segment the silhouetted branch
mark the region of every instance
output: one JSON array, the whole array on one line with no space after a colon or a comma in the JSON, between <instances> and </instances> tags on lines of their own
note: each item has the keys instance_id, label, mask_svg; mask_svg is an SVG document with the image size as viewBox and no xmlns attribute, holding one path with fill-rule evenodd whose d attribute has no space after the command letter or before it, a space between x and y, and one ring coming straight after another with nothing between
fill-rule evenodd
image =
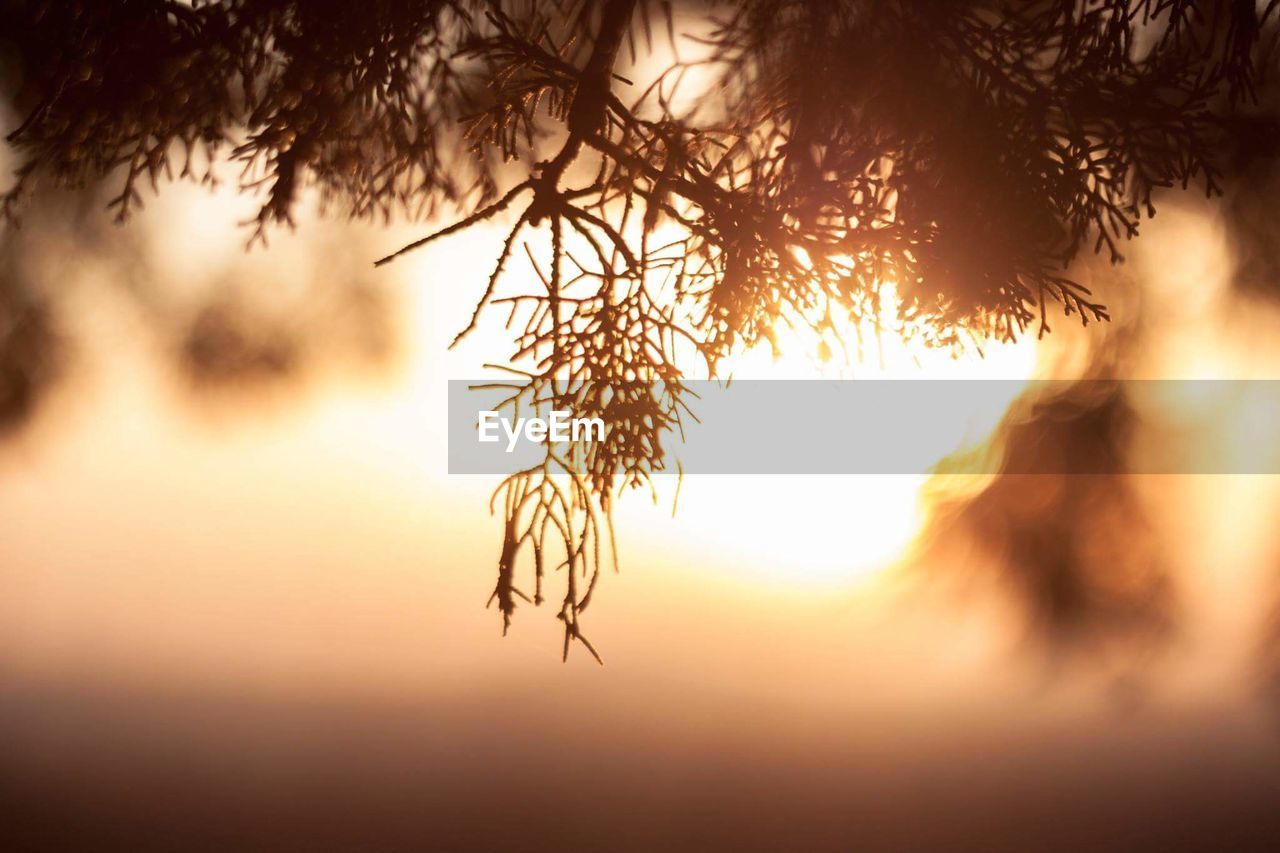
<instances>
[{"instance_id":1,"label":"silhouetted branch","mask_svg":"<svg viewBox=\"0 0 1280 853\"><path fill-rule=\"evenodd\" d=\"M549 531L565 545L565 641L584 641L579 624L599 570L590 548L619 489L644 486L668 464L662 439L687 409L681 377L692 368L712 374L726 355L773 338L779 323L810 329L819 348L838 344L848 321L949 349L1049 329L1052 305L1084 322L1109 319L1108 309L1072 276L1072 264L1091 249L1117 263L1164 189L1197 185L1212 195L1220 186L1223 124L1236 106L1255 98L1275 35L1276 5L1222 0L1107 0L1099 3L902 0L754 0L708 7L647 0L452 0L128 2L0 0L24 79L21 122L10 138L24 161L2 208L8 217L40 182L72 187L122 175L122 188L110 204L122 220L141 201L137 181L173 178L170 158L183 154L179 177L208 181L225 148L241 166L243 190L263 194L250 241L285 223L308 186L352 217L426 216L451 209L455 221L377 261L378 266L471 226L515 215L461 341L497 303L505 307L524 388L582 417L602 416L610 428L605 443L572 448L569 469L553 461L504 483L504 539L495 598L507 623L516 607L516 558L531 547L540 601ZM652 16L664 17L673 57L633 95L622 49L655 51ZM500 295L517 240L523 237L538 280L533 290ZM702 28L696 62L675 59L675 16L687 12ZM554 483L569 470L584 472L563 487Z\"/></svg>"}]
</instances>

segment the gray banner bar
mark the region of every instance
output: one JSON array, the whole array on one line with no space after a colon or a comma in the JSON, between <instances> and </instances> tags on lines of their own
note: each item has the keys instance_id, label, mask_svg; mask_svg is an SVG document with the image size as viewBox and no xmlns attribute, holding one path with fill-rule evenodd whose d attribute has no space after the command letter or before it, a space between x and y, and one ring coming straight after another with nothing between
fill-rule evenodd
<instances>
[{"instance_id":1,"label":"gray banner bar","mask_svg":"<svg viewBox=\"0 0 1280 853\"><path fill-rule=\"evenodd\" d=\"M699 474L925 474L941 470L953 473L1094 474L1125 470L1133 473L1280 474L1280 381L1178 380L1085 381L779 380L736 380L730 383L699 381L686 382L684 400L698 420L683 416L683 431L664 435L666 473ZM502 408L512 389L481 387L492 380L449 381L449 473L505 475L541 464L550 439L557 454L579 465L591 441L618 439L611 424L580 422L575 433L572 420L583 415L571 402L584 386L576 385L556 409L564 414L553 417L550 403ZM1226 453L1149 452L1122 454L1129 431L1140 416L1161 411L1194 414L1196 419L1252 444ZM650 397L663 401L666 388L655 384ZM1003 421L997 443L986 441ZM547 421L541 428L531 418Z\"/></svg>"}]
</instances>

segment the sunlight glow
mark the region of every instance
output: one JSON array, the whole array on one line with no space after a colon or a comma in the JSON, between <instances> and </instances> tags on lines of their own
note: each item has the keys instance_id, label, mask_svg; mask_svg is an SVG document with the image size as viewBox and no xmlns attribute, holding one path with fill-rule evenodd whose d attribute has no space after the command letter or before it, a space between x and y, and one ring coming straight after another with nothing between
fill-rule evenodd
<instances>
[{"instance_id":1,"label":"sunlight glow","mask_svg":"<svg viewBox=\"0 0 1280 853\"><path fill-rule=\"evenodd\" d=\"M927 514L923 491L928 475L791 477L770 476L690 477L682 484L677 519L683 535L716 556L714 562L762 583L828 589L860 584L900 560L921 530ZM864 352L861 360L816 357L802 332L779 334L777 354L764 344L735 359L731 367L734 378L764 379L955 380L1010 380L1005 406L953 413L948 417L945 447L938 450L938 463L951 454L980 448L991 440L1001 414L1036 371L1038 345L1033 334L1011 344L990 344L983 353L971 352L956 356L941 350L926 350L885 332L873 352ZM875 340L872 329L836 329L843 340Z\"/></svg>"}]
</instances>

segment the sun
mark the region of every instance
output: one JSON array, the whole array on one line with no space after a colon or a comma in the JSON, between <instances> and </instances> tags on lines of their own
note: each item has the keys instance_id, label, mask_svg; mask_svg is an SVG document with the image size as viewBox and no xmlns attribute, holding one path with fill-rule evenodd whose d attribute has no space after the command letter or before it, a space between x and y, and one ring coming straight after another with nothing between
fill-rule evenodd
<instances>
[{"instance_id":1,"label":"sun","mask_svg":"<svg viewBox=\"0 0 1280 853\"><path fill-rule=\"evenodd\" d=\"M920 533L926 518L923 490L929 475L759 476L687 476L681 485L675 533L655 527L644 535L681 537L706 554L709 566L723 565L746 580L772 585L826 589L858 585L897 563ZM1014 380L998 386L1008 399L956 414L945 425L937 463L951 454L981 447L991 440L1003 412L1037 371L1038 341L1030 335L1011 343L993 343L983 349L960 354L922 349L886 332L877 343L873 354L859 359L821 358L801 333L788 332L778 338L776 350L763 345L739 356L728 366L736 379L773 379L856 378L862 380ZM850 327L836 331L844 340L873 339L872 329ZM671 524L664 516L657 522Z\"/></svg>"}]
</instances>

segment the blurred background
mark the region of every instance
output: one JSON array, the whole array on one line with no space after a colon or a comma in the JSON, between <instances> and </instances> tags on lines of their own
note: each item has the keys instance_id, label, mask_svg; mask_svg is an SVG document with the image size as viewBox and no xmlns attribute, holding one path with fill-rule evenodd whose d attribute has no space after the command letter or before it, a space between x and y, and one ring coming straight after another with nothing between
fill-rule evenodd
<instances>
[{"instance_id":1,"label":"blurred background","mask_svg":"<svg viewBox=\"0 0 1280 853\"><path fill-rule=\"evenodd\" d=\"M1229 459L1274 426L1233 399L1011 399L1010 416L978 441L1013 459L1028 440L1113 458L1116 474L1085 477L686 478L673 515L675 484L622 501L615 520L622 567L604 578L586 620L604 667L576 649L563 664L554 609L522 607L507 638L489 598L501 526L486 511L492 480L446 475L445 381L476 376L501 322L449 352L446 345L467 320L504 232L501 223L467 232L375 273L370 261L426 228L380 229L308 218L265 249L243 250L253 200L174 185L126 229L109 225L92 195L43 198L23 229L0 236L0 793L6 849L811 849L1144 847L1266 848L1280 830L1280 645L1277 641L1280 485L1273 476L1125 476L1125 461L1149 453ZM848 366L749 352L735 368L738 376L1280 378L1280 315L1255 201L1236 195L1219 204L1165 205L1123 267L1083 271L1121 319L1110 327L1069 328L960 359L894 350Z\"/></svg>"}]
</instances>

